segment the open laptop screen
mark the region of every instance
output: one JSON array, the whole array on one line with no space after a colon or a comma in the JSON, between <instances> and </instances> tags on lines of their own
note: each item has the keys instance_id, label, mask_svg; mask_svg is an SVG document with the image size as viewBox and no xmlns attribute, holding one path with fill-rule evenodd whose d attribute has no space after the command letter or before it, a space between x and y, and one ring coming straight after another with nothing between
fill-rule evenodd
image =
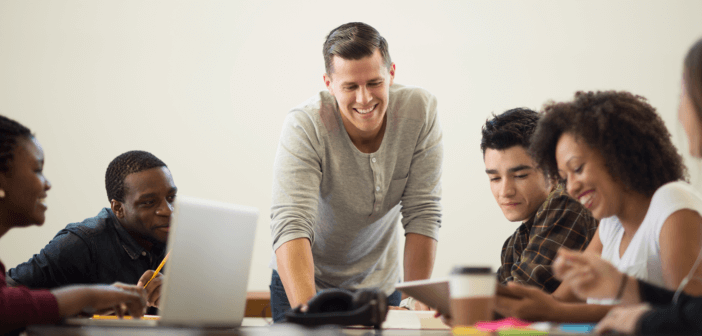
<instances>
[{"instance_id":1,"label":"open laptop screen","mask_svg":"<svg viewBox=\"0 0 702 336\"><path fill-rule=\"evenodd\" d=\"M239 326L244 316L246 296L254 239L258 216L258 209L231 204L178 196L176 200L167 247L171 255L165 267L165 275L161 303L161 319L159 324L211 326Z\"/></svg>"}]
</instances>

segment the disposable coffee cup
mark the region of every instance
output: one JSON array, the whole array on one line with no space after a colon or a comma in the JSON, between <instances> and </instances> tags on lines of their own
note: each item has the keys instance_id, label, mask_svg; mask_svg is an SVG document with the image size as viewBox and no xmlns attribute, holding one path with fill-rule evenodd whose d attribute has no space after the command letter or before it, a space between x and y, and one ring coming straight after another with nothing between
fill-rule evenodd
<instances>
[{"instance_id":1,"label":"disposable coffee cup","mask_svg":"<svg viewBox=\"0 0 702 336\"><path fill-rule=\"evenodd\" d=\"M454 326L471 326L478 322L492 320L494 308L497 282L496 276L492 271L490 267L468 267L460 266L453 269L449 278L450 294L450 304L451 318Z\"/></svg>"}]
</instances>

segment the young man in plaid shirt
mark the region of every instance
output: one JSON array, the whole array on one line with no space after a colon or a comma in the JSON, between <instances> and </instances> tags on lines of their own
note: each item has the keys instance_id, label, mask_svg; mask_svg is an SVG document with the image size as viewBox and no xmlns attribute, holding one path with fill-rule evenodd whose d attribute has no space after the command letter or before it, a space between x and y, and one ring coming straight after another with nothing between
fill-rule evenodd
<instances>
[{"instance_id":1,"label":"young man in plaid shirt","mask_svg":"<svg viewBox=\"0 0 702 336\"><path fill-rule=\"evenodd\" d=\"M553 276L551 265L559 248L563 246L573 250L584 250L594 235L598 224L589 211L576 200L570 197L558 182L548 177L538 168L528 152L531 137L536 127L539 117L537 113L529 109L517 108L505 112L487 121L482 130L481 148L492 193L506 218L513 222L522 222L518 229L504 243L501 256L501 265L497 273L499 282L503 284L512 281L537 287L549 293L554 292L561 283Z\"/></svg>"}]
</instances>

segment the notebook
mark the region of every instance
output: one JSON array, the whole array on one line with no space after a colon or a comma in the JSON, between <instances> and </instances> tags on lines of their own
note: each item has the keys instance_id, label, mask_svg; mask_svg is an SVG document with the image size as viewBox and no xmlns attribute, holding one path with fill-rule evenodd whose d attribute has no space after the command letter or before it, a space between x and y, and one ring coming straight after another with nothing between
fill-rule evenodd
<instances>
[{"instance_id":1,"label":"notebook","mask_svg":"<svg viewBox=\"0 0 702 336\"><path fill-rule=\"evenodd\" d=\"M171 226L167 243L167 250L171 253L164 269L164 277L159 310L160 316L159 320L149 319L102 319L74 318L66 319L65 323L72 325L89 325L146 326L150 325L216 327L239 327L244 317L248 279L259 210L254 208L225 203L178 196L171 219Z\"/></svg>"}]
</instances>

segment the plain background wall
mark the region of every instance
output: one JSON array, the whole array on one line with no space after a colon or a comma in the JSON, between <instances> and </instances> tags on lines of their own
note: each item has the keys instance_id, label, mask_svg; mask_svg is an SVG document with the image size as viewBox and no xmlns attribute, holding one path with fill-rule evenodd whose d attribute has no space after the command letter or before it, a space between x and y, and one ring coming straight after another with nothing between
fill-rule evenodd
<instances>
[{"instance_id":1,"label":"plain background wall","mask_svg":"<svg viewBox=\"0 0 702 336\"><path fill-rule=\"evenodd\" d=\"M104 172L111 159L125 151L139 149L150 151L169 164L180 194L259 207L260 213L248 289L267 290L271 272L267 267L271 252L269 213L273 161L284 116L288 110L324 88L321 47L327 33L342 23L359 20L373 25L389 42L391 55L397 66L396 82L424 87L438 97L445 149L443 172L443 221L433 277L445 276L455 264L499 265L501 245L519 224L506 221L491 195L479 147L480 129L489 114L520 106L540 109L545 101L570 99L576 90L627 90L647 97L660 112L680 148L688 157L684 134L676 118L683 57L694 41L702 35L702 1L355 1L351 2L225 1L0 1L0 113L22 122L33 130L46 152L45 174L53 183L45 225L11 231L0 240L0 257L8 269L36 254L65 224L93 216L108 204L104 188ZM701 167L687 159L695 183Z\"/></svg>"}]
</instances>

